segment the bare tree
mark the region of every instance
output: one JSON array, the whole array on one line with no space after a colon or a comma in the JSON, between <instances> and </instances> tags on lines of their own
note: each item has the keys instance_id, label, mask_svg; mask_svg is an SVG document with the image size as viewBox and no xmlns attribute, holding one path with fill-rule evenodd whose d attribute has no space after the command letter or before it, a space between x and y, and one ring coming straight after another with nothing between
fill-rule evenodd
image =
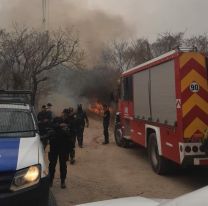
<instances>
[{"instance_id":1,"label":"bare tree","mask_svg":"<svg viewBox=\"0 0 208 206\"><path fill-rule=\"evenodd\" d=\"M126 41L115 41L109 46L105 48L104 49L102 55L103 53L102 59L105 64L106 65L112 68L116 68L117 69L121 72L125 71L132 67L147 61L151 59L153 57L152 52L151 45L147 39L138 39L135 41L130 42Z\"/></svg>"},{"instance_id":2,"label":"bare tree","mask_svg":"<svg viewBox=\"0 0 208 206\"><path fill-rule=\"evenodd\" d=\"M141 64L153 58L152 52L151 49L151 45L147 39L140 39L136 40L136 41L132 43L132 48L130 50L131 55L133 58L133 62L134 66Z\"/></svg>"},{"instance_id":3,"label":"bare tree","mask_svg":"<svg viewBox=\"0 0 208 206\"><path fill-rule=\"evenodd\" d=\"M59 65L64 63L70 65L70 67L77 67L81 66L81 61L83 57L83 52L80 50L78 37L75 35L73 31L67 31L61 30L49 33L47 32L41 32L36 30L32 30L25 28L16 27L12 32L7 32L2 30L0 33L0 62L2 62L1 70L6 70L10 75L10 81L6 82L5 83L6 88L19 89L27 88L32 90L33 94L33 103L35 103L35 98L40 84L48 79L48 73L51 69L55 68Z\"/></svg>"},{"instance_id":4,"label":"bare tree","mask_svg":"<svg viewBox=\"0 0 208 206\"><path fill-rule=\"evenodd\" d=\"M188 47L196 47L199 51L204 52L207 56L208 54L208 36L207 34L203 34L205 35L194 36L190 38L185 40L185 45Z\"/></svg>"},{"instance_id":5,"label":"bare tree","mask_svg":"<svg viewBox=\"0 0 208 206\"><path fill-rule=\"evenodd\" d=\"M114 40L112 44L103 49L102 58L105 64L107 64L109 67L117 69L121 72L128 70L131 65L133 59L133 55L130 51L130 43L129 45L128 41L118 41Z\"/></svg>"},{"instance_id":6,"label":"bare tree","mask_svg":"<svg viewBox=\"0 0 208 206\"><path fill-rule=\"evenodd\" d=\"M182 32L178 32L180 33L173 34L169 32L165 32L167 33L160 34L156 41L155 41L152 45L153 56L158 56L162 54L172 50L179 46L183 43L183 39L184 33Z\"/></svg>"}]
</instances>

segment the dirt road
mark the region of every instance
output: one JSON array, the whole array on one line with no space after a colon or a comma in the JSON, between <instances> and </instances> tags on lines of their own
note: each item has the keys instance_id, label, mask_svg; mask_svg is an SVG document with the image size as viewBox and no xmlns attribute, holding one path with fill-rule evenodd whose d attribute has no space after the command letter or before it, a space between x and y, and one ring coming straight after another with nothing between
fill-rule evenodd
<instances>
[{"instance_id":1,"label":"dirt road","mask_svg":"<svg viewBox=\"0 0 208 206\"><path fill-rule=\"evenodd\" d=\"M72 166L68 163L68 170L67 189L64 190L60 188L60 183L58 171L57 172L55 181L52 190L57 200L58 206L68 206L83 203L108 199L121 197L136 196L140 195L140 196L156 198L172 198L201 187L208 184L208 170L203 169L185 170L180 170L175 174L167 177L156 175L152 170L148 162L145 150L141 148L136 148L126 149L117 147L114 142L113 138L113 134L111 131L111 143L108 145L102 145L103 138L102 131L102 126L101 122L90 119L90 127L85 130L84 149L76 148L76 164Z\"/></svg>"}]
</instances>

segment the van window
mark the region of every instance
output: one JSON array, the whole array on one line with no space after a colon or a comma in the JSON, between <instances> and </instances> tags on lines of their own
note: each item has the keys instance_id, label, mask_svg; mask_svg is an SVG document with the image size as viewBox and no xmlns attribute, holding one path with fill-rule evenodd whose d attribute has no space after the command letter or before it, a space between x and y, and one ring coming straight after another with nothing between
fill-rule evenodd
<instances>
[{"instance_id":1,"label":"van window","mask_svg":"<svg viewBox=\"0 0 208 206\"><path fill-rule=\"evenodd\" d=\"M32 115L28 110L23 110L4 108L0 108L0 137L9 137L7 136L14 137L29 137L34 136L35 127Z\"/></svg>"}]
</instances>

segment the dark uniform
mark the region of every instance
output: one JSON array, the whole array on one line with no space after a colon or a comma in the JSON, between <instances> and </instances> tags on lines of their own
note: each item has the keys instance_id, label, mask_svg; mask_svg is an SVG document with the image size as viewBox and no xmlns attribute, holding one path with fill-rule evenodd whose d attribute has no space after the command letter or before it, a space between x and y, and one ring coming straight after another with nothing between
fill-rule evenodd
<instances>
[{"instance_id":1,"label":"dark uniform","mask_svg":"<svg viewBox=\"0 0 208 206\"><path fill-rule=\"evenodd\" d=\"M47 113L45 104L44 106L43 104L42 109L38 114L37 117L38 121L43 121L46 117L47 119Z\"/></svg>"},{"instance_id":2,"label":"dark uniform","mask_svg":"<svg viewBox=\"0 0 208 206\"><path fill-rule=\"evenodd\" d=\"M63 117L58 117L54 118L53 122L54 134L50 139L50 143L49 162L50 160L49 167L49 171L51 184L51 186L53 181L55 173L55 170L58 158L59 158L60 169L61 187L63 188L67 187L65 185L65 181L67 173L67 166L66 162L68 158L69 145L70 145L69 129L66 117L65 118L65 114Z\"/></svg>"},{"instance_id":3,"label":"dark uniform","mask_svg":"<svg viewBox=\"0 0 208 206\"><path fill-rule=\"evenodd\" d=\"M53 114L51 110L52 105L53 104L49 103L47 105L48 110L47 108L46 115L47 113L47 117L49 120L50 121L54 120L53 119Z\"/></svg>"},{"instance_id":4,"label":"dark uniform","mask_svg":"<svg viewBox=\"0 0 208 206\"><path fill-rule=\"evenodd\" d=\"M83 146L83 136L85 125L85 121L86 123L88 128L89 124L89 123L87 115L85 111L83 111L82 106L83 105L78 105L78 107L76 115L77 132L77 138L79 147L82 148Z\"/></svg>"},{"instance_id":5,"label":"dark uniform","mask_svg":"<svg viewBox=\"0 0 208 206\"><path fill-rule=\"evenodd\" d=\"M37 117L38 121L39 130L41 138L41 140L43 144L44 149L46 148L48 140L47 138L48 128L50 128L50 123L46 109L46 107L44 104L42 107L42 111L38 113Z\"/></svg>"},{"instance_id":6,"label":"dark uniform","mask_svg":"<svg viewBox=\"0 0 208 206\"><path fill-rule=\"evenodd\" d=\"M108 130L110 121L110 113L109 109L107 105L104 105L103 107L104 109L103 122L103 126L104 132L103 130L105 140L104 140L103 144L108 144L109 142L109 134Z\"/></svg>"},{"instance_id":7,"label":"dark uniform","mask_svg":"<svg viewBox=\"0 0 208 206\"><path fill-rule=\"evenodd\" d=\"M69 113L67 118L68 126L69 124L70 134L70 142L69 149L70 163L73 164L75 163L75 151L76 135L77 128L76 123L76 116L73 111L73 108L69 108Z\"/></svg>"}]
</instances>

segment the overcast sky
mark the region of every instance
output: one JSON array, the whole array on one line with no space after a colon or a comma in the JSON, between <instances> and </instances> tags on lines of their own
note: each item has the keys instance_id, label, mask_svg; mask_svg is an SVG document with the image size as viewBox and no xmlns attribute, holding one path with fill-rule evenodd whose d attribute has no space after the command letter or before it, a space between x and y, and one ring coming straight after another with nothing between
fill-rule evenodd
<instances>
[{"instance_id":1,"label":"overcast sky","mask_svg":"<svg viewBox=\"0 0 208 206\"><path fill-rule=\"evenodd\" d=\"M173 33L175 32L186 31L186 35L201 34L208 32L208 0L50 0L52 7L55 3L52 14L49 14L54 17L62 16L69 19L73 19L73 8L77 11L76 15L81 16L85 10L95 10L99 9L107 13L114 15L120 15L130 28L133 28L137 31L132 36L141 37L147 37L152 40L156 38L158 34L168 31ZM41 0L0 0L0 26L4 26L10 22L18 19L18 15L22 15L21 20L35 19L37 21L41 22L42 9L41 8ZM55 14L55 9L59 9L59 13ZM68 7L66 6L75 4L76 8L71 6ZM66 15L66 11L70 14L72 15ZM63 14L62 14L61 10L65 10ZM62 7L58 8L62 3ZM81 7L81 9L77 9L77 7Z\"/></svg>"},{"instance_id":2,"label":"overcast sky","mask_svg":"<svg viewBox=\"0 0 208 206\"><path fill-rule=\"evenodd\" d=\"M144 36L148 36L150 39L154 39L157 35L159 33L168 31L172 32L187 31L187 35L197 34L202 33L208 33L208 0L88 0L90 8L99 8L106 11L114 14L118 14L124 17L125 21L132 25L136 28L137 33L140 37Z\"/></svg>"}]
</instances>

